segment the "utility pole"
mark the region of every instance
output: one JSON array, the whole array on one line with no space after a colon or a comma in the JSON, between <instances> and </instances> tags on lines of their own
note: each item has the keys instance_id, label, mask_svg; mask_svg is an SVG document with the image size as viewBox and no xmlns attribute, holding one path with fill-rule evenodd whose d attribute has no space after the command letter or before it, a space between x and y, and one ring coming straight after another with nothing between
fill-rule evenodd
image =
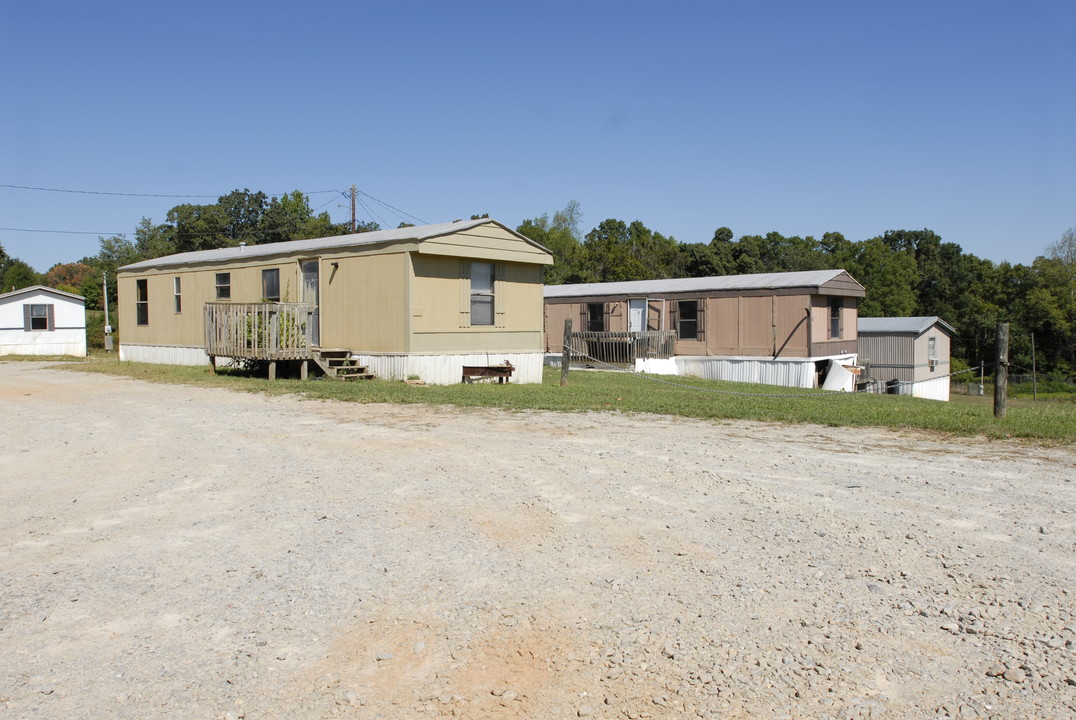
<instances>
[{"instance_id":1,"label":"utility pole","mask_svg":"<svg viewBox=\"0 0 1076 720\"><path fill-rule=\"evenodd\" d=\"M1006 400L1008 379L1009 329L1009 324L998 322L996 329L996 349L995 372L994 403L994 418L1004 418L1006 414Z\"/></svg>"},{"instance_id":2,"label":"utility pole","mask_svg":"<svg viewBox=\"0 0 1076 720\"><path fill-rule=\"evenodd\" d=\"M104 329L105 335L104 340L106 352L111 352L113 348L112 329L110 323L108 301L107 273L102 272L103 286L103 294L105 317L105 324Z\"/></svg>"},{"instance_id":3,"label":"utility pole","mask_svg":"<svg viewBox=\"0 0 1076 720\"><path fill-rule=\"evenodd\" d=\"M357 231L356 212L356 187L353 183L351 187L351 233L353 234Z\"/></svg>"}]
</instances>

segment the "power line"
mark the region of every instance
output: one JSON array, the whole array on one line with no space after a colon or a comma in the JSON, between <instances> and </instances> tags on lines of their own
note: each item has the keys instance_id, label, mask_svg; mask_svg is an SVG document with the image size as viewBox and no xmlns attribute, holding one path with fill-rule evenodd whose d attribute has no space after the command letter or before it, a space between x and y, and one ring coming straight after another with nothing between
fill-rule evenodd
<instances>
[{"instance_id":1,"label":"power line","mask_svg":"<svg viewBox=\"0 0 1076 720\"><path fill-rule=\"evenodd\" d=\"M360 206L365 210L373 217L377 219L383 225L388 225L383 218L382 218L375 212L365 203L361 199L357 199Z\"/></svg>"},{"instance_id":2,"label":"power line","mask_svg":"<svg viewBox=\"0 0 1076 720\"><path fill-rule=\"evenodd\" d=\"M142 193L114 192L67 189L26 186L7 184L0 184L0 188L16 189L62 193L138 197L194 199L217 198L226 196L228 194L200 195L164 194ZM302 194L308 195L340 192L336 190L306 191ZM290 193L290 191L283 193L267 193L271 196L282 196Z\"/></svg>"},{"instance_id":3,"label":"power line","mask_svg":"<svg viewBox=\"0 0 1076 720\"><path fill-rule=\"evenodd\" d=\"M123 235L127 233L111 232L77 231L59 230L31 229L0 227L0 231L22 232L41 233L76 234L99 235Z\"/></svg>"},{"instance_id":4,"label":"power line","mask_svg":"<svg viewBox=\"0 0 1076 720\"><path fill-rule=\"evenodd\" d=\"M401 219L404 219L404 216L418 221L423 224L429 224L428 222L397 208L362 191L357 191L361 194L382 205L400 215Z\"/></svg>"}]
</instances>

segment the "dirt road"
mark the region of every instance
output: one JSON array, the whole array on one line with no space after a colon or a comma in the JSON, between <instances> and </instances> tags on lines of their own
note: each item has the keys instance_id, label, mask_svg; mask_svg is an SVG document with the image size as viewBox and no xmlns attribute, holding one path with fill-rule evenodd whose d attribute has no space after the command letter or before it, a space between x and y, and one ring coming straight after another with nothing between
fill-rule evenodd
<instances>
[{"instance_id":1,"label":"dirt road","mask_svg":"<svg viewBox=\"0 0 1076 720\"><path fill-rule=\"evenodd\" d=\"M0 715L9 718L620 718L1073 718L1076 712L1076 452L997 442L957 441L912 433L602 414L518 413L304 401L167 385L0 362Z\"/></svg>"}]
</instances>

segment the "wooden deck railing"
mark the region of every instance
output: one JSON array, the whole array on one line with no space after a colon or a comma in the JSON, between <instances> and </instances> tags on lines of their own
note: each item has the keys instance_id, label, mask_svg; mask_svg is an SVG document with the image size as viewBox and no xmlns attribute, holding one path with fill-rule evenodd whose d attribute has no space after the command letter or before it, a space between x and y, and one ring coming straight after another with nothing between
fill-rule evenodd
<instances>
[{"instance_id":1,"label":"wooden deck railing","mask_svg":"<svg viewBox=\"0 0 1076 720\"><path fill-rule=\"evenodd\" d=\"M312 336L315 306L311 304L262 302L256 303L232 303L210 302L204 305L205 329L205 353L211 357L226 357L265 360L286 360L307 359L312 356Z\"/></svg>"},{"instance_id":2,"label":"wooden deck railing","mask_svg":"<svg viewBox=\"0 0 1076 720\"><path fill-rule=\"evenodd\" d=\"M634 365L637 358L654 358L665 359L673 357L677 332L669 330L661 331L619 332L572 332L566 342L571 348L573 362L583 364L594 361L619 365Z\"/></svg>"}]
</instances>

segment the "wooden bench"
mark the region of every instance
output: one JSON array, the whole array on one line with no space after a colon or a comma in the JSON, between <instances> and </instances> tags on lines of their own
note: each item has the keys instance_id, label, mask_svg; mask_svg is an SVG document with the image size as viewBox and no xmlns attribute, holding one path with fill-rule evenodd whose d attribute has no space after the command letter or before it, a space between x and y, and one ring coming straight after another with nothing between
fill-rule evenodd
<instances>
[{"instance_id":1,"label":"wooden bench","mask_svg":"<svg viewBox=\"0 0 1076 720\"><path fill-rule=\"evenodd\" d=\"M502 365L482 366L463 366L462 373L463 377L461 381L472 384L475 378L497 378L498 383L506 383L513 374L514 368L510 363L506 362Z\"/></svg>"}]
</instances>

